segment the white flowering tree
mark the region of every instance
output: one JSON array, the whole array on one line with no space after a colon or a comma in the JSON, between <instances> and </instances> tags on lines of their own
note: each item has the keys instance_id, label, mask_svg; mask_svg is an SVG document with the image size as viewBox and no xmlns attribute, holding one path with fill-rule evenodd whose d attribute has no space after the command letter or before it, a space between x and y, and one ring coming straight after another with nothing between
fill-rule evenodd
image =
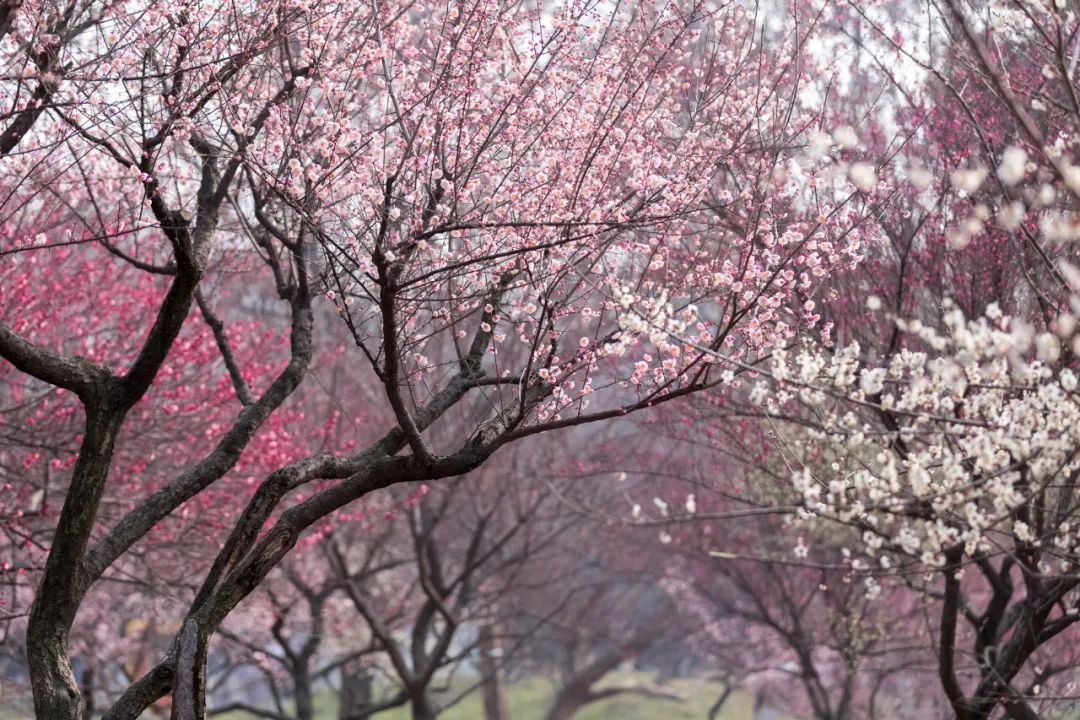
<instances>
[{"instance_id":1,"label":"white flowering tree","mask_svg":"<svg viewBox=\"0 0 1080 720\"><path fill-rule=\"evenodd\" d=\"M942 691L958 720L1043 717L1055 703L1075 696L1077 622L1080 618L1080 509L1075 492L1080 466L1077 342L1080 276L1074 268L1080 189L1080 110L1075 89L1077 18L1067 8L998 3L985 12L958 0L923 18L944 41L929 55L872 6L850 10L888 51L878 52L885 80L903 91L897 66L908 63L925 73L925 84L900 100L899 122L915 128L905 155L877 173L893 196L881 223L889 243L869 247L858 274L832 279L818 308L838 339L807 337L753 365L716 355L761 414L771 448L769 468L780 466L796 497L801 528L793 553L813 563L816 545L846 545L850 567L871 596L888 605L892 589L906 587L924 599ZM865 167L848 170L857 189L873 197ZM859 140L872 143L873 131L858 127ZM726 410L734 418L746 408Z\"/></svg>"},{"instance_id":2,"label":"white flowering tree","mask_svg":"<svg viewBox=\"0 0 1080 720\"><path fill-rule=\"evenodd\" d=\"M957 0L923 16L937 45L924 53L920 33L897 22L886 3L849 9L844 31L869 24L884 83L896 90L894 121L909 132L902 154L892 155L888 124L868 119L850 137L840 129L811 143L799 160L822 197L841 171L867 201L883 208L877 219L886 242L870 237L856 273L835 273L813 290L823 330L763 359L715 352L727 384L744 389L749 408L737 403L738 391L713 402L711 425L693 429L707 441L723 435L725 455L763 470L786 487L754 489L754 499L769 498L779 511L793 491L801 531L790 538L795 557L811 566L839 544L846 550L850 572L884 608L906 587L922 600L944 697L958 720L1043 717L1053 704L1075 696L1077 622L1080 618L1077 481L1080 470L1077 388L1079 277L1073 266L1080 229L1080 106L1076 95L1077 18L1066 8L996 4L986 12ZM626 329L694 342L662 313L629 304ZM876 169L847 159L883 157ZM918 85L904 81L901 65L920 77ZM763 423L741 427L756 412Z\"/></svg>"},{"instance_id":3,"label":"white flowering tree","mask_svg":"<svg viewBox=\"0 0 1080 720\"><path fill-rule=\"evenodd\" d=\"M894 576L941 602L937 633L939 670L944 690L959 718L986 718L1000 706L1012 717L1039 717L1032 705L1048 675L1074 666L1063 652L1050 667L1037 663L1038 653L1080 621L1080 513L1075 490L1080 470L1080 397L1076 372L1061 364L1060 336L1048 333L1034 335L1029 324L1002 314L993 305L985 317L967 320L955 307L946 312L942 331L917 322L900 323L906 332L918 336L928 351L900 350L883 364L862 361L858 344L830 354L810 346L775 354L768 375L778 386L761 380L751 393L778 423L794 487L802 497L802 517L809 521L827 520L856 529L862 540L853 568L862 573L871 596L880 590L880 575ZM1061 322L1058 334L1072 341L1075 323ZM782 419L799 418L799 432L784 432Z\"/></svg>"}]
</instances>

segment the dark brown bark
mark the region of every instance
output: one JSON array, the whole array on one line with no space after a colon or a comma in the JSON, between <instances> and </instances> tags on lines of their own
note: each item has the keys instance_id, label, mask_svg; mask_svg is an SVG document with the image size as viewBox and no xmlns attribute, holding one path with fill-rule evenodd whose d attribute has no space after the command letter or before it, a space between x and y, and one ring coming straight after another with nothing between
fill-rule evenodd
<instances>
[{"instance_id":1,"label":"dark brown bark","mask_svg":"<svg viewBox=\"0 0 1080 720\"><path fill-rule=\"evenodd\" d=\"M940 680L946 696L958 720L974 720L971 709L958 681L954 662L957 626L960 604L960 583L957 573L959 568L960 550L955 548L946 553L946 559L949 564L945 571L945 590L941 612L941 622L939 632L938 667Z\"/></svg>"},{"instance_id":2,"label":"dark brown bark","mask_svg":"<svg viewBox=\"0 0 1080 720\"><path fill-rule=\"evenodd\" d=\"M37 717L81 720L83 713L81 693L68 656L69 633L82 597L84 580L80 560L84 554L111 462L113 450L122 417L101 401L87 407L85 434L59 521L58 527L31 610L27 628L27 653Z\"/></svg>"},{"instance_id":3,"label":"dark brown bark","mask_svg":"<svg viewBox=\"0 0 1080 720\"><path fill-rule=\"evenodd\" d=\"M419 690L410 697L410 717L414 720L436 720L438 713L433 703L425 690Z\"/></svg>"},{"instance_id":4,"label":"dark brown bark","mask_svg":"<svg viewBox=\"0 0 1080 720\"><path fill-rule=\"evenodd\" d=\"M103 714L102 720L139 720L145 710L155 702L169 693L172 688L174 671L172 651L164 659L148 673L129 686L119 699Z\"/></svg>"},{"instance_id":5,"label":"dark brown bark","mask_svg":"<svg viewBox=\"0 0 1080 720\"><path fill-rule=\"evenodd\" d=\"M194 619L189 619L185 623L179 636L172 705L171 720L205 720L206 659L207 655L207 634Z\"/></svg>"},{"instance_id":6,"label":"dark brown bark","mask_svg":"<svg viewBox=\"0 0 1080 720\"><path fill-rule=\"evenodd\" d=\"M306 666L297 669L293 674L293 686L297 720L314 720L314 709L312 691L310 680Z\"/></svg>"},{"instance_id":7,"label":"dark brown bark","mask_svg":"<svg viewBox=\"0 0 1080 720\"><path fill-rule=\"evenodd\" d=\"M41 350L9 332L0 331L0 354L45 380L77 391L86 412L84 436L41 580L31 610L27 631L27 649L37 716L58 720L81 720L83 713L81 698L67 655L68 636L77 611L94 577L86 571L87 548L112 461L116 439L128 412L149 389L192 308L195 290L201 278L217 220L218 206L207 200L218 190L214 158L203 158L204 179L199 191L200 214L192 231L187 215L169 210L159 196L150 201L162 229L172 243L177 270L147 336L125 375L119 376L78 359L63 358Z\"/></svg>"}]
</instances>

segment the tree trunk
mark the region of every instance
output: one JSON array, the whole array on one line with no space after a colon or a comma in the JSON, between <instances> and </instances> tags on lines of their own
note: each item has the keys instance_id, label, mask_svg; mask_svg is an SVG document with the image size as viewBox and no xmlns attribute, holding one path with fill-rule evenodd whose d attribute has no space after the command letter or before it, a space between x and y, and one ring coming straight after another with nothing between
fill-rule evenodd
<instances>
[{"instance_id":1,"label":"tree trunk","mask_svg":"<svg viewBox=\"0 0 1080 720\"><path fill-rule=\"evenodd\" d=\"M649 635L644 633L629 639L621 645L605 653L571 675L564 675L564 685L557 694L545 720L569 720L585 705L603 698L609 694L593 692L593 687L608 673L616 669L625 659L638 654L647 646Z\"/></svg>"},{"instance_id":2,"label":"tree trunk","mask_svg":"<svg viewBox=\"0 0 1080 720\"><path fill-rule=\"evenodd\" d=\"M722 708L732 693L732 688L730 685L726 685L723 691L716 701L711 707L708 714L708 720L717 720L717 719Z\"/></svg>"},{"instance_id":3,"label":"tree trunk","mask_svg":"<svg viewBox=\"0 0 1080 720\"><path fill-rule=\"evenodd\" d=\"M82 687L81 693L83 700L85 717L89 718L92 717L95 711L93 691L94 693L94 671L93 666L86 662L81 675Z\"/></svg>"},{"instance_id":4,"label":"tree trunk","mask_svg":"<svg viewBox=\"0 0 1080 720\"><path fill-rule=\"evenodd\" d=\"M410 700L411 708L411 716L412 720L436 720L437 713L433 704L425 691L421 691L413 695Z\"/></svg>"},{"instance_id":5,"label":"tree trunk","mask_svg":"<svg viewBox=\"0 0 1080 720\"><path fill-rule=\"evenodd\" d=\"M484 681L483 698L485 720L511 720L506 697L506 685L504 668L501 659L501 650L497 636L497 626L485 625L479 630L480 668Z\"/></svg>"},{"instance_id":6,"label":"tree trunk","mask_svg":"<svg viewBox=\"0 0 1080 720\"><path fill-rule=\"evenodd\" d=\"M362 712L369 706L372 698L372 678L370 674L359 662L354 660L344 664L341 669L341 686L339 708L339 720L352 720L361 716Z\"/></svg>"},{"instance_id":7,"label":"tree trunk","mask_svg":"<svg viewBox=\"0 0 1080 720\"><path fill-rule=\"evenodd\" d=\"M559 692L547 714L544 720L569 720L577 714L580 709L591 701L591 695L588 688L575 685L571 685Z\"/></svg>"},{"instance_id":8,"label":"tree trunk","mask_svg":"<svg viewBox=\"0 0 1080 720\"><path fill-rule=\"evenodd\" d=\"M186 621L179 637L175 677L173 689L171 720L205 720L205 704L206 666L208 638L194 618L190 618Z\"/></svg>"},{"instance_id":9,"label":"tree trunk","mask_svg":"<svg viewBox=\"0 0 1080 720\"><path fill-rule=\"evenodd\" d=\"M27 653L34 700L35 717L62 720L83 720L83 708L81 695L67 655L67 632L55 627L46 635L42 633L28 633L27 644Z\"/></svg>"},{"instance_id":10,"label":"tree trunk","mask_svg":"<svg viewBox=\"0 0 1080 720\"><path fill-rule=\"evenodd\" d=\"M86 405L85 433L43 573L32 603L26 633L26 648L36 717L51 720L84 720L84 711L81 692L68 655L69 633L85 589L82 562L110 466L116 436L123 418L123 413Z\"/></svg>"},{"instance_id":11,"label":"tree trunk","mask_svg":"<svg viewBox=\"0 0 1080 720\"><path fill-rule=\"evenodd\" d=\"M306 666L296 669L293 675L294 689L294 696L297 720L314 720L314 713L311 686Z\"/></svg>"}]
</instances>

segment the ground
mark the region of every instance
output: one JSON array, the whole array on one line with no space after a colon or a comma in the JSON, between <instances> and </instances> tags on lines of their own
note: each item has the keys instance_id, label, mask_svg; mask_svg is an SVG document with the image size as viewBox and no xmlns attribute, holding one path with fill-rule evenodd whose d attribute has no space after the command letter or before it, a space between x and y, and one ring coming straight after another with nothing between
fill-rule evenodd
<instances>
[{"instance_id":1,"label":"ground","mask_svg":"<svg viewBox=\"0 0 1080 720\"><path fill-rule=\"evenodd\" d=\"M667 687L681 694L686 700L678 701L625 694L588 706L579 713L577 720L705 720L710 707L721 694L723 687L721 683L702 680L678 679L670 682ZM508 692L511 720L541 720L550 702L552 691L551 684L546 680L535 678L512 684ZM477 692L439 715L440 720L476 720L483 717L481 695ZM729 698L719 720L749 720L752 716L752 695L740 692ZM329 694L319 697L318 720L337 720L336 697ZM376 720L409 720L408 706L375 715ZM623 684L632 681L648 683L648 676L621 672L611 681ZM249 720L252 716L240 713L217 716L223 720Z\"/></svg>"},{"instance_id":2,"label":"ground","mask_svg":"<svg viewBox=\"0 0 1080 720\"><path fill-rule=\"evenodd\" d=\"M711 706L723 691L722 683L696 679L675 679L665 687L682 695L685 700L679 701L625 694L588 706L579 713L575 720L705 720ZM542 720L552 695L552 685L544 679L534 678L512 684L508 692L511 720ZM31 720L32 714L28 688L16 683L4 683L0 688L0 720ZM481 694L476 692L440 715L440 720L476 720L483 717ZM752 695L736 691L727 701L718 720L749 720L752 716ZM318 720L337 720L337 697L332 693L324 693L317 698ZM619 672L609 680L622 685L631 682L650 684L649 675ZM409 712L407 706L379 713L374 720L408 720ZM215 720L251 720L252 716L245 713L229 713L215 716Z\"/></svg>"}]
</instances>

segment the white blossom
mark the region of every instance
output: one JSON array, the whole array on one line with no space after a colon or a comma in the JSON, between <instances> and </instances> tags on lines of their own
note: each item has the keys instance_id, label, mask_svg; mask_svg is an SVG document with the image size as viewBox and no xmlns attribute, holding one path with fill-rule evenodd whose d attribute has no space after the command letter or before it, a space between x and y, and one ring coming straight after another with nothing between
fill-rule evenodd
<instances>
[{"instance_id":1,"label":"white blossom","mask_svg":"<svg viewBox=\"0 0 1080 720\"><path fill-rule=\"evenodd\" d=\"M1021 543L1040 544L1046 536L1056 544L1063 573L1080 570L1075 554L1080 539L1065 519L1061 528L1044 527L1038 535L1017 513L1038 497L1048 503L1080 468L1080 402L1070 399L1080 383L1072 368L1054 369L1062 360L1061 339L1074 340L1078 324L1073 313L1061 313L1052 333L1007 315L996 305L989 305L984 316L968 320L952 303L946 303L938 326L916 320L897 321L900 329L928 348L922 352L903 346L881 362L865 360L857 344L833 349L808 343L774 354L768 380L753 387L753 395L777 413L792 399L806 407L798 422L777 425L792 458L825 458L829 461L795 465L790 475L791 488L800 500L800 520L823 519L863 527L861 551L883 569L895 566L897 554L936 572L946 564L946 551L957 546L969 557L999 549L1004 531ZM867 418L890 413L892 423L876 431ZM805 558L806 544L800 539L793 552ZM1080 283L1080 274L1065 268L1063 275ZM853 555L852 569L871 566ZM1080 310L1080 296L1072 302Z\"/></svg>"},{"instance_id":2,"label":"white blossom","mask_svg":"<svg viewBox=\"0 0 1080 720\"><path fill-rule=\"evenodd\" d=\"M1000 164L997 169L997 176L1006 186L1012 186L1022 181L1026 173L1027 153L1022 148L1011 146L1004 150Z\"/></svg>"},{"instance_id":3,"label":"white blossom","mask_svg":"<svg viewBox=\"0 0 1080 720\"><path fill-rule=\"evenodd\" d=\"M859 143L859 139L855 129L848 125L838 127L833 133L832 138L838 147L845 149L851 149L857 147Z\"/></svg>"},{"instance_id":4,"label":"white blossom","mask_svg":"<svg viewBox=\"0 0 1080 720\"><path fill-rule=\"evenodd\" d=\"M876 187L877 179L875 169L872 164L864 162L855 162L850 166L848 174L850 179L857 190L863 193L869 193Z\"/></svg>"},{"instance_id":5,"label":"white blossom","mask_svg":"<svg viewBox=\"0 0 1080 720\"><path fill-rule=\"evenodd\" d=\"M987 176L987 169L980 167L975 168L959 169L953 171L950 175L950 183L956 188L965 192L970 195L977 191Z\"/></svg>"}]
</instances>

